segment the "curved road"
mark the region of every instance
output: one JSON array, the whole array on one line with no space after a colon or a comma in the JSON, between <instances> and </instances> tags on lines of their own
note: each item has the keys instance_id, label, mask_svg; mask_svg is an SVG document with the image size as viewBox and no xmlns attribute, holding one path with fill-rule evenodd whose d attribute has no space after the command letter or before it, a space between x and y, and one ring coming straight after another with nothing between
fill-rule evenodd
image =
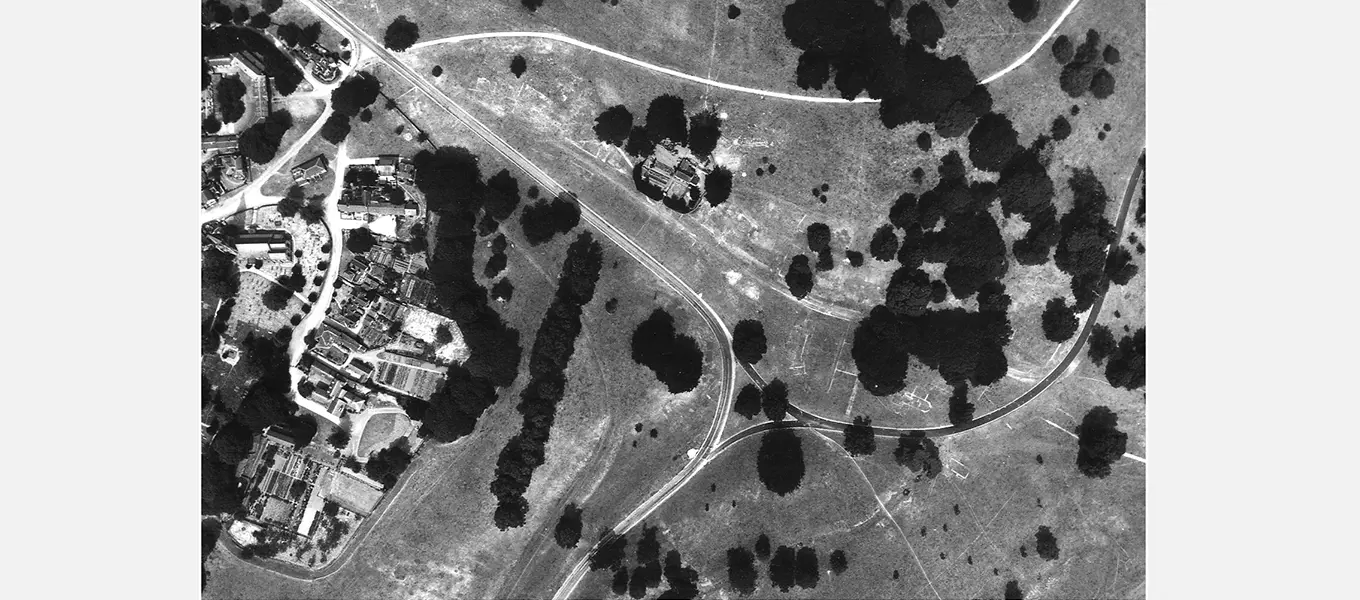
<instances>
[{"instance_id":1,"label":"curved road","mask_svg":"<svg viewBox=\"0 0 1360 600\"><path fill-rule=\"evenodd\" d=\"M1063 360L1042 380L1011 402L965 424L925 428L874 427L876 436L895 437L902 435L917 435L925 437L944 437L975 429L1005 416L1033 400L1059 379L1077 357L1092 331L1103 304L1106 293L1101 293L1089 309L1087 320L1075 343ZM615 535L623 535L635 524L648 516L673 495L696 473L719 455L745 439L775 429L805 428L826 431L844 432L849 423L824 417L805 411L790 403L788 411L793 420L774 422L767 421L747 428L731 436L709 451L696 456L699 464L680 485L666 488L631 513L627 528L614 528ZM1132 197L1145 167L1145 159L1141 156L1127 184L1116 225L1115 241L1106 252L1112 251L1121 239ZM592 547L590 553L578 563L571 575L554 596L554 600L566 600L584 576L586 563L596 548ZM753 381L762 386L766 385L763 379L748 363L739 363Z\"/></svg>"},{"instance_id":2,"label":"curved road","mask_svg":"<svg viewBox=\"0 0 1360 600\"><path fill-rule=\"evenodd\" d=\"M689 81L726 90L786 100L828 104L879 103L881 100L862 96L849 101L839 97L797 95L725 83L688 74L638 59L560 34L548 32L516 31L512 32L489 32L451 36L417 43L412 46L411 50L480 39L523 38L545 39L568 44L646 69ZM1076 7L1081 0L1073 0L1029 51L1001 70L981 80L980 84L989 84L1022 65L1037 53Z\"/></svg>"}]
</instances>

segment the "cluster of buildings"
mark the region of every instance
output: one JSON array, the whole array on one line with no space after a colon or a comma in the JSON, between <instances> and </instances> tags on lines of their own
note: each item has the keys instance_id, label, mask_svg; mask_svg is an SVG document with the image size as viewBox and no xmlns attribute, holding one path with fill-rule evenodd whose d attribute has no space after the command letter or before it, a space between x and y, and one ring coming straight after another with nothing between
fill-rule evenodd
<instances>
[{"instance_id":1,"label":"cluster of buildings","mask_svg":"<svg viewBox=\"0 0 1360 600\"><path fill-rule=\"evenodd\" d=\"M206 209L214 206L223 194L244 184L249 178L249 171L244 158L239 153L239 133L270 114L273 100L273 84L260 57L248 50L231 54L207 59L211 80L210 85L201 92L201 116L205 121L211 117L221 122L221 113L217 98L217 88L224 78L234 76L246 84L245 112L239 120L231 123L223 123L217 132L203 134L201 138L202 167L201 206Z\"/></svg>"},{"instance_id":2,"label":"cluster of buildings","mask_svg":"<svg viewBox=\"0 0 1360 600\"><path fill-rule=\"evenodd\" d=\"M309 46L299 46L291 50L293 54L305 63L309 63L312 75L323 83L332 83L340 76L340 65L344 62L339 54L331 51L318 43L314 43Z\"/></svg>"},{"instance_id":3,"label":"cluster of buildings","mask_svg":"<svg viewBox=\"0 0 1360 600\"><path fill-rule=\"evenodd\" d=\"M263 526L293 533L298 536L310 538L316 534L317 515L328 501L361 517L371 514L381 499L383 492L380 484L316 460L311 454L298 450L298 441L291 432L274 425L256 440L255 449L250 456L240 464L238 474L250 482L250 490L246 505L246 518Z\"/></svg>"},{"instance_id":4,"label":"cluster of buildings","mask_svg":"<svg viewBox=\"0 0 1360 600\"><path fill-rule=\"evenodd\" d=\"M410 161L394 155L385 155L377 158L373 165L351 165L345 174L345 186L338 204L338 210L349 218L369 218L387 216L415 218L422 215L420 204L414 200L410 186L414 181L414 166Z\"/></svg>"},{"instance_id":5,"label":"cluster of buildings","mask_svg":"<svg viewBox=\"0 0 1360 600\"><path fill-rule=\"evenodd\" d=\"M431 353L431 343L403 331L403 325L414 316L427 317L432 314L424 308L434 299L434 285L422 276L416 261L404 251L402 241L383 239L366 253L352 257L342 269L328 314L316 331L316 343L307 352L311 363L305 379L312 384L310 398L336 417L363 410L370 395L381 392L426 400L438 389L447 372L447 367L426 359Z\"/></svg>"}]
</instances>

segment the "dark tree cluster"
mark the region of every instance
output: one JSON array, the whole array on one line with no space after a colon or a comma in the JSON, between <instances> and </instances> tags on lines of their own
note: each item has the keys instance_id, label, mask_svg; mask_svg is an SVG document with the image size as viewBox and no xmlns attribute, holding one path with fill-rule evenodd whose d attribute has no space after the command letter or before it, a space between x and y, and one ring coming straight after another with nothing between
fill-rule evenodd
<instances>
[{"instance_id":1,"label":"dark tree cluster","mask_svg":"<svg viewBox=\"0 0 1360 600\"><path fill-rule=\"evenodd\" d=\"M1107 381L1114 387L1132 390L1145 386L1145 369L1146 335L1145 328L1140 328L1131 335L1123 337L1109 358L1105 373Z\"/></svg>"},{"instance_id":2,"label":"dark tree cluster","mask_svg":"<svg viewBox=\"0 0 1360 600\"><path fill-rule=\"evenodd\" d=\"M424 194L430 211L438 214L434 246L429 252L429 279L435 286L436 298L430 309L457 323L470 352L468 360L458 368L450 367L444 387L437 391L427 404L418 400L408 400L405 407L412 418L423 421L422 434L442 442L452 441L472 432L479 417L496 399L495 388L509 386L516 379L521 356L519 332L509 327L489 304L486 290L476 282L474 266L475 224L487 193L475 156L465 149L445 147L434 152L422 151L412 159L416 167L416 185Z\"/></svg>"},{"instance_id":3,"label":"dark tree cluster","mask_svg":"<svg viewBox=\"0 0 1360 600\"><path fill-rule=\"evenodd\" d=\"M1103 52L1100 46L1100 34L1092 28L1086 34L1085 41L1074 49L1072 42L1067 36L1059 36L1054 42L1052 49L1055 59L1064 66L1059 79L1061 89L1073 98L1081 97L1089 91L1096 99L1108 98L1114 91L1115 79L1106 66L1119 62L1119 54L1117 49L1107 45Z\"/></svg>"},{"instance_id":4,"label":"dark tree cluster","mask_svg":"<svg viewBox=\"0 0 1360 600\"><path fill-rule=\"evenodd\" d=\"M963 425L973 420L975 409L975 405L968 401L967 384L955 384L949 403L948 417L952 425Z\"/></svg>"},{"instance_id":5,"label":"dark tree cluster","mask_svg":"<svg viewBox=\"0 0 1360 600\"><path fill-rule=\"evenodd\" d=\"M686 392L696 388L702 376L703 352L694 338L676 331L674 318L663 309L658 308L635 329L631 343L632 360L651 369L672 394Z\"/></svg>"},{"instance_id":6,"label":"dark tree cluster","mask_svg":"<svg viewBox=\"0 0 1360 600\"><path fill-rule=\"evenodd\" d=\"M542 320L530 353L529 367L530 381L520 395L521 401L516 407L523 417L521 432L509 440L498 458L495 478L490 485L490 491L500 500L494 516L497 527L503 530L524 525L528 504L523 495L530 483L534 470L545 461L545 452L557 405L561 401L566 385L566 369L581 329L581 308L592 300L603 259L603 251L590 232L582 232L568 249L554 300Z\"/></svg>"},{"instance_id":7,"label":"dark tree cluster","mask_svg":"<svg viewBox=\"0 0 1360 600\"><path fill-rule=\"evenodd\" d=\"M323 124L320 133L321 137L332 144L338 146L348 136L352 129L350 117L337 111L332 113Z\"/></svg>"},{"instance_id":8,"label":"dark tree cluster","mask_svg":"<svg viewBox=\"0 0 1360 600\"><path fill-rule=\"evenodd\" d=\"M1132 253L1126 248L1122 246L1116 246L1111 250L1107 259L1104 272L1110 281L1118 285L1126 285L1138 272L1138 266L1133 263Z\"/></svg>"},{"instance_id":9,"label":"dark tree cluster","mask_svg":"<svg viewBox=\"0 0 1360 600\"><path fill-rule=\"evenodd\" d=\"M400 52L408 49L419 40L419 28L417 24L409 20L403 15L399 15L387 28L384 35L384 46L389 49Z\"/></svg>"},{"instance_id":10,"label":"dark tree cluster","mask_svg":"<svg viewBox=\"0 0 1360 600\"><path fill-rule=\"evenodd\" d=\"M743 362L753 364L758 363L763 357L767 350L767 341L763 325L759 320L745 319L738 322L734 329L732 347L737 359Z\"/></svg>"},{"instance_id":11,"label":"dark tree cluster","mask_svg":"<svg viewBox=\"0 0 1360 600\"><path fill-rule=\"evenodd\" d=\"M381 84L375 76L365 71L360 72L347 78L331 92L331 104L335 112L350 117L358 116L361 111L375 102L381 92Z\"/></svg>"},{"instance_id":12,"label":"dark tree cluster","mask_svg":"<svg viewBox=\"0 0 1360 600\"><path fill-rule=\"evenodd\" d=\"M500 274L506 267L508 262L508 256L505 252L506 245L504 235L497 236L493 245L492 255L488 259L483 275L488 278L494 278Z\"/></svg>"},{"instance_id":13,"label":"dark tree cluster","mask_svg":"<svg viewBox=\"0 0 1360 600\"><path fill-rule=\"evenodd\" d=\"M1079 322L1073 311L1073 307L1068 306L1064 298L1052 298L1047 303L1041 317L1041 324L1046 339L1053 342L1064 342L1072 338L1078 328Z\"/></svg>"},{"instance_id":14,"label":"dark tree cluster","mask_svg":"<svg viewBox=\"0 0 1360 600\"><path fill-rule=\"evenodd\" d=\"M834 265L830 246L831 236L831 230L826 224L818 222L808 226L806 230L808 248L818 255L818 261L816 267L818 271L830 271Z\"/></svg>"},{"instance_id":15,"label":"dark tree cluster","mask_svg":"<svg viewBox=\"0 0 1360 600\"><path fill-rule=\"evenodd\" d=\"M968 312L960 308L926 311L919 317L897 315L887 307L879 304L861 321L856 329L851 353L859 370L859 380L870 393L879 396L891 395L902 390L910 356L914 356L924 364L938 371L947 383L954 385L989 385L1001 379L1007 371L1007 362L1003 349L1010 339L1012 331L1006 313L991 311Z\"/></svg>"},{"instance_id":16,"label":"dark tree cluster","mask_svg":"<svg viewBox=\"0 0 1360 600\"><path fill-rule=\"evenodd\" d=\"M792 429L776 429L763 434L757 457L757 471L759 479L769 490L783 496L796 490L801 483L805 470L801 439Z\"/></svg>"},{"instance_id":17,"label":"dark tree cluster","mask_svg":"<svg viewBox=\"0 0 1360 600\"><path fill-rule=\"evenodd\" d=\"M753 418L762 411L762 390L753 383L747 383L739 392L733 404L733 411L749 419Z\"/></svg>"},{"instance_id":18,"label":"dark tree cluster","mask_svg":"<svg viewBox=\"0 0 1360 600\"><path fill-rule=\"evenodd\" d=\"M593 549L588 561L589 568L593 571L605 569L619 569L625 559L625 554L628 541L626 537L618 534L607 528L603 528L599 535L599 539Z\"/></svg>"},{"instance_id":19,"label":"dark tree cluster","mask_svg":"<svg viewBox=\"0 0 1360 600\"><path fill-rule=\"evenodd\" d=\"M1060 552L1056 538L1048 526L1040 526L1036 533L1036 550L1040 557L1045 560L1050 561L1058 559Z\"/></svg>"},{"instance_id":20,"label":"dark tree cluster","mask_svg":"<svg viewBox=\"0 0 1360 600\"><path fill-rule=\"evenodd\" d=\"M799 254L792 259L785 276L785 280L790 293L798 300L808 296L814 285L813 273L808 256Z\"/></svg>"},{"instance_id":21,"label":"dark tree cluster","mask_svg":"<svg viewBox=\"0 0 1360 600\"><path fill-rule=\"evenodd\" d=\"M319 40L323 25L318 21L304 27L300 26L294 23L279 23L275 33L277 38L291 48L301 46L311 46Z\"/></svg>"},{"instance_id":22,"label":"dark tree cluster","mask_svg":"<svg viewBox=\"0 0 1360 600\"><path fill-rule=\"evenodd\" d=\"M755 592L758 574L755 568L755 558L752 552L743 547L735 547L727 550L728 572L728 579L733 589L743 596L747 596Z\"/></svg>"},{"instance_id":23,"label":"dark tree cluster","mask_svg":"<svg viewBox=\"0 0 1360 600\"><path fill-rule=\"evenodd\" d=\"M1095 364L1101 364L1117 350L1117 342L1112 332L1109 327L1102 324L1096 324L1093 328L1087 343L1088 351L1088 356Z\"/></svg>"},{"instance_id":24,"label":"dark tree cluster","mask_svg":"<svg viewBox=\"0 0 1360 600\"><path fill-rule=\"evenodd\" d=\"M1015 154L1023 150L1018 144L1018 135L1009 119L1005 115L989 112L980 118L969 133L969 158L974 167L985 171L1000 172Z\"/></svg>"},{"instance_id":25,"label":"dark tree cluster","mask_svg":"<svg viewBox=\"0 0 1360 600\"><path fill-rule=\"evenodd\" d=\"M802 89L820 89L834 77L834 84L843 98L851 99L862 93L881 100L880 119L889 129L908 122L937 124L937 131L944 137L953 137L967 131L976 119L990 110L990 99L965 60L960 56L943 57L926 49L936 46L944 31L940 18L926 2L920 2L907 11L909 39L904 42L890 28L891 15L888 8L872 0L798 0L786 7L783 17L784 32L790 43L801 50L796 72L796 82Z\"/></svg>"},{"instance_id":26,"label":"dark tree cluster","mask_svg":"<svg viewBox=\"0 0 1360 600\"><path fill-rule=\"evenodd\" d=\"M221 79L216 90L216 97L222 122L228 124L236 122L244 115L246 107L243 99L247 90L245 85L237 75Z\"/></svg>"},{"instance_id":27,"label":"dark tree cluster","mask_svg":"<svg viewBox=\"0 0 1360 600\"><path fill-rule=\"evenodd\" d=\"M393 488L401 474L408 468L412 458L411 454L401 441L392 446L381 450L371 457L365 465L365 472L369 477L383 485L385 490Z\"/></svg>"},{"instance_id":28,"label":"dark tree cluster","mask_svg":"<svg viewBox=\"0 0 1360 600\"><path fill-rule=\"evenodd\" d=\"M1054 263L1061 271L1070 274L1076 312L1085 312L1097 296L1104 293L1108 285L1105 269L1108 246L1118 240L1113 227L1104 214L1109 200L1105 189L1089 168L1075 170L1068 183L1074 194L1074 205L1059 221L1061 235L1054 256Z\"/></svg>"},{"instance_id":29,"label":"dark tree cluster","mask_svg":"<svg viewBox=\"0 0 1360 600\"><path fill-rule=\"evenodd\" d=\"M716 113L710 110L705 110L689 117L689 141L688 146L695 155L702 159L708 158L716 147L721 134L721 120Z\"/></svg>"},{"instance_id":30,"label":"dark tree cluster","mask_svg":"<svg viewBox=\"0 0 1360 600\"><path fill-rule=\"evenodd\" d=\"M520 214L520 223L525 236L531 245L536 246L552 239L555 235L568 233L580 223L580 208L568 194L560 194L551 200L541 199L534 203L526 206Z\"/></svg>"},{"instance_id":31,"label":"dark tree cluster","mask_svg":"<svg viewBox=\"0 0 1360 600\"><path fill-rule=\"evenodd\" d=\"M705 176L704 187L704 196L711 206L717 206L727 201L731 193L733 178L732 172L726 167L719 165L712 170Z\"/></svg>"},{"instance_id":32,"label":"dark tree cluster","mask_svg":"<svg viewBox=\"0 0 1360 600\"><path fill-rule=\"evenodd\" d=\"M688 129L684 103L682 99L673 95L666 94L654 98L649 106L645 123L645 130L652 143L658 144L665 140L669 140L674 143L683 146L688 144Z\"/></svg>"},{"instance_id":33,"label":"dark tree cluster","mask_svg":"<svg viewBox=\"0 0 1360 600\"><path fill-rule=\"evenodd\" d=\"M844 433L844 447L851 456L872 455L876 448L876 442L875 431L871 424L871 418L864 416L856 416L852 424L847 427Z\"/></svg>"},{"instance_id":34,"label":"dark tree cluster","mask_svg":"<svg viewBox=\"0 0 1360 600\"><path fill-rule=\"evenodd\" d=\"M1040 0L1009 0L1008 6L1014 17L1024 23L1029 23L1037 17L1040 9Z\"/></svg>"},{"instance_id":35,"label":"dark tree cluster","mask_svg":"<svg viewBox=\"0 0 1360 600\"><path fill-rule=\"evenodd\" d=\"M582 509L578 508L574 502L566 506L554 530L555 541L561 548L575 548L580 540L582 525Z\"/></svg>"},{"instance_id":36,"label":"dark tree cluster","mask_svg":"<svg viewBox=\"0 0 1360 600\"><path fill-rule=\"evenodd\" d=\"M225 56L238 52L248 51L256 55L261 61L276 91L286 97L295 91L304 78L302 73L292 59L286 55L271 41L259 32L248 28L232 27L219 27L211 28L203 27L201 31L201 54L203 58Z\"/></svg>"},{"instance_id":37,"label":"dark tree cluster","mask_svg":"<svg viewBox=\"0 0 1360 600\"><path fill-rule=\"evenodd\" d=\"M491 220L498 223L507 220L520 203L520 199L518 182L507 169L502 169L486 180L486 189L483 202L484 214L484 220Z\"/></svg>"},{"instance_id":38,"label":"dark tree cluster","mask_svg":"<svg viewBox=\"0 0 1360 600\"><path fill-rule=\"evenodd\" d=\"M942 462L939 456L939 450L933 440L920 435L912 435L902 434L899 438L898 445L894 452L894 458L899 465L907 467L914 473L932 479L942 472Z\"/></svg>"},{"instance_id":39,"label":"dark tree cluster","mask_svg":"<svg viewBox=\"0 0 1360 600\"><path fill-rule=\"evenodd\" d=\"M868 252L878 261L885 262L895 260L899 249L899 241L892 224L885 224L876 230L871 239Z\"/></svg>"},{"instance_id":40,"label":"dark tree cluster","mask_svg":"<svg viewBox=\"0 0 1360 600\"><path fill-rule=\"evenodd\" d=\"M238 139L238 143L241 154L255 164L263 165L272 161L277 153L283 137L293 124L293 119L291 114L285 110L276 110L241 133Z\"/></svg>"},{"instance_id":41,"label":"dark tree cluster","mask_svg":"<svg viewBox=\"0 0 1360 600\"><path fill-rule=\"evenodd\" d=\"M1118 421L1117 415L1106 406L1096 406L1088 411L1077 429L1079 449L1076 462L1079 470L1089 478L1104 478L1111 473L1111 464L1121 458L1126 451L1127 434L1117 429Z\"/></svg>"},{"instance_id":42,"label":"dark tree cluster","mask_svg":"<svg viewBox=\"0 0 1360 600\"><path fill-rule=\"evenodd\" d=\"M787 414L789 405L788 398L788 386L781 380L777 378L767 383L761 392L761 409L770 421L782 421Z\"/></svg>"},{"instance_id":43,"label":"dark tree cluster","mask_svg":"<svg viewBox=\"0 0 1360 600\"><path fill-rule=\"evenodd\" d=\"M508 278L503 278L491 287L491 297L496 300L505 302L512 300L514 288Z\"/></svg>"},{"instance_id":44,"label":"dark tree cluster","mask_svg":"<svg viewBox=\"0 0 1360 600\"><path fill-rule=\"evenodd\" d=\"M633 117L630 111L623 105L615 105L600 113L595 120L594 131L599 141L621 147L626 143L633 126Z\"/></svg>"},{"instance_id":45,"label":"dark tree cluster","mask_svg":"<svg viewBox=\"0 0 1360 600\"><path fill-rule=\"evenodd\" d=\"M864 257L863 253L854 250L846 249L845 254L847 260L851 266L857 268L863 266L864 262Z\"/></svg>"}]
</instances>

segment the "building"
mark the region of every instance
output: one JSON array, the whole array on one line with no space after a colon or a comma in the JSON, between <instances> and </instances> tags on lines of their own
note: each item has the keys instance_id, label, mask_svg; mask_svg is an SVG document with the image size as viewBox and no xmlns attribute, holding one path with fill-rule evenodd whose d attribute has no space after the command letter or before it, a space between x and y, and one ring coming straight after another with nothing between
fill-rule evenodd
<instances>
[{"instance_id":1,"label":"building","mask_svg":"<svg viewBox=\"0 0 1360 600\"><path fill-rule=\"evenodd\" d=\"M290 172L296 183L300 184L304 184L314 180L324 175L329 171L328 167L328 163L324 155L318 155L309 160L294 166Z\"/></svg>"},{"instance_id":2,"label":"building","mask_svg":"<svg viewBox=\"0 0 1360 600\"><path fill-rule=\"evenodd\" d=\"M419 359L400 355L385 351L378 354L379 364L375 378L377 383L407 395L423 399L427 399L437 390L448 368Z\"/></svg>"},{"instance_id":3,"label":"building","mask_svg":"<svg viewBox=\"0 0 1360 600\"><path fill-rule=\"evenodd\" d=\"M291 236L285 231L261 231L239 234L233 242L237 254L243 257L266 258L270 260L291 260L293 252Z\"/></svg>"},{"instance_id":4,"label":"building","mask_svg":"<svg viewBox=\"0 0 1360 600\"><path fill-rule=\"evenodd\" d=\"M656 148L654 154L643 163L642 170L643 179L648 183L660 189L665 195L677 198L683 197L691 187L698 186L701 180L698 164L690 156L682 156L660 144Z\"/></svg>"},{"instance_id":5,"label":"building","mask_svg":"<svg viewBox=\"0 0 1360 600\"><path fill-rule=\"evenodd\" d=\"M201 152L206 153L210 152L229 153L233 153L238 151L239 147L237 136L233 135L204 135L201 139Z\"/></svg>"},{"instance_id":6,"label":"building","mask_svg":"<svg viewBox=\"0 0 1360 600\"><path fill-rule=\"evenodd\" d=\"M408 160L403 159L397 155L380 155L373 166L381 181L396 181L409 184L414 182L414 165Z\"/></svg>"}]
</instances>

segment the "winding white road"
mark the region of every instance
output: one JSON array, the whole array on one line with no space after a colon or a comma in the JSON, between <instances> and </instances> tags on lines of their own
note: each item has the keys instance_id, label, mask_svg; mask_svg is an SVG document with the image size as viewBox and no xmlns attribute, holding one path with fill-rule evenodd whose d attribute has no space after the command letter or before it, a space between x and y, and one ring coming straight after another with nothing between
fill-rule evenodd
<instances>
[{"instance_id":1,"label":"winding white road","mask_svg":"<svg viewBox=\"0 0 1360 600\"><path fill-rule=\"evenodd\" d=\"M879 103L881 100L862 96L849 101L839 97L799 95L730 84L688 74L612 51L562 34L547 32L516 31L512 32L487 32L452 36L416 43L409 50L417 50L433 46L485 39L512 38L528 38L545 39L568 44L643 68L696 83L732 91L793 101L830 104ZM1051 37L1082 0L1072 0L1041 38L1033 46L1030 50L1003 69L981 80L981 84L989 84L1022 65L1035 55Z\"/></svg>"}]
</instances>

